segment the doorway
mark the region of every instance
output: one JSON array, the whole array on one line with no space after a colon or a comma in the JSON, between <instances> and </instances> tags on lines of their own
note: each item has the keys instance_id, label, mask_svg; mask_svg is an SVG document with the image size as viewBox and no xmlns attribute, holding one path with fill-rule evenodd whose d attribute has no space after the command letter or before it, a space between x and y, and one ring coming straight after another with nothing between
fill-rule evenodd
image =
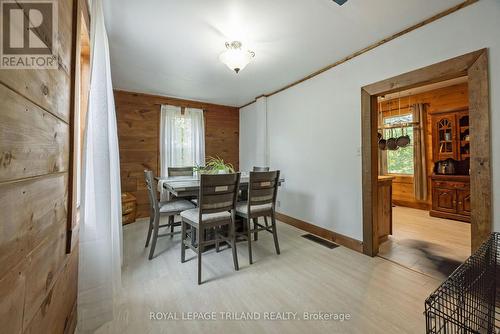
<instances>
[{"instance_id":1,"label":"doorway","mask_svg":"<svg viewBox=\"0 0 500 334\"><path fill-rule=\"evenodd\" d=\"M468 95L470 115L470 146L469 150L470 158L470 230L470 243L471 251L475 251L491 232L491 195L490 142L488 67L487 49L477 51L366 86L361 89L362 103L362 137L363 185L363 253L374 257L379 251L379 219L379 199L380 191L378 183L379 160L378 135L378 107L379 97L396 92L448 80L468 76Z\"/></svg>"},{"instance_id":2,"label":"doorway","mask_svg":"<svg viewBox=\"0 0 500 334\"><path fill-rule=\"evenodd\" d=\"M387 215L379 216L379 251L378 256L424 274L440 279L447 277L471 255L470 209L470 140L468 86L468 76L420 86L378 97L379 170L379 196L390 196L391 200L379 202L387 206Z\"/></svg>"}]
</instances>

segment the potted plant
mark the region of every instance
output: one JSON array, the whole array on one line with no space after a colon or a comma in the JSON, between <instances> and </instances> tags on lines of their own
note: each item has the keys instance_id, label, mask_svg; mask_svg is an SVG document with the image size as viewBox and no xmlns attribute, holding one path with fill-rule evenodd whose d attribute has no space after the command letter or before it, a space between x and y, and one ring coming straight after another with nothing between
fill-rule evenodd
<instances>
[{"instance_id":1,"label":"potted plant","mask_svg":"<svg viewBox=\"0 0 500 334\"><path fill-rule=\"evenodd\" d=\"M208 157L206 161L206 166L198 166L194 168L194 171L198 173L198 175L203 174L219 174L234 173L235 171L233 165L229 163L225 163L223 159L217 156L218 157Z\"/></svg>"},{"instance_id":2,"label":"potted plant","mask_svg":"<svg viewBox=\"0 0 500 334\"><path fill-rule=\"evenodd\" d=\"M194 167L193 166L193 171L195 175L207 174L207 170L206 170L205 166L201 166L199 165Z\"/></svg>"}]
</instances>

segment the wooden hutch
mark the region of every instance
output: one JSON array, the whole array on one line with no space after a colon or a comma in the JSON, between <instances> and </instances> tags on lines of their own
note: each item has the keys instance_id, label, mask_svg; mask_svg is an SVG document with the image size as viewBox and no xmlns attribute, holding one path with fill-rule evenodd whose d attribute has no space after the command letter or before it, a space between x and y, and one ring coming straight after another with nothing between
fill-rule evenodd
<instances>
[{"instance_id":1,"label":"wooden hutch","mask_svg":"<svg viewBox=\"0 0 500 334\"><path fill-rule=\"evenodd\" d=\"M432 143L433 159L434 163L441 160L452 159L460 161L470 158L469 111L467 110L456 111L436 114L432 115ZM470 222L470 179L468 171L465 173L450 175L443 175L434 173L431 177L432 195L432 209L429 214L432 216Z\"/></svg>"}]
</instances>

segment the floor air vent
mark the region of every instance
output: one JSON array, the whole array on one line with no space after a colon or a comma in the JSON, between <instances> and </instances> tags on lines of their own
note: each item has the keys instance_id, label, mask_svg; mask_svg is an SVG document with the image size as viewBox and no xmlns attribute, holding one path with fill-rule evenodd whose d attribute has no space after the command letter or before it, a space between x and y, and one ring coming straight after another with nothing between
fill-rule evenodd
<instances>
[{"instance_id":1,"label":"floor air vent","mask_svg":"<svg viewBox=\"0 0 500 334\"><path fill-rule=\"evenodd\" d=\"M304 238L310 240L321 245L330 249L335 249L333 248L339 247L339 245L329 241L316 236L311 234L306 234L301 236Z\"/></svg>"}]
</instances>

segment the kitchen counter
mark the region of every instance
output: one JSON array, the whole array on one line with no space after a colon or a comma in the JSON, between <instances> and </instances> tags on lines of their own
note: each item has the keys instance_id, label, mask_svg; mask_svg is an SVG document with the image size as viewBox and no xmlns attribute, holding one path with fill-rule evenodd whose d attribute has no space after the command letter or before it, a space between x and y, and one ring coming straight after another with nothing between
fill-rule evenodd
<instances>
[{"instance_id":1,"label":"kitchen counter","mask_svg":"<svg viewBox=\"0 0 500 334\"><path fill-rule=\"evenodd\" d=\"M378 180L379 182L383 181L387 181L391 180L391 181L395 179L395 176L385 175L381 176L378 176Z\"/></svg>"},{"instance_id":2,"label":"kitchen counter","mask_svg":"<svg viewBox=\"0 0 500 334\"><path fill-rule=\"evenodd\" d=\"M431 177L431 179L436 180L446 180L460 182L469 182L470 180L470 175L462 175L454 174L450 175L442 174L432 174Z\"/></svg>"},{"instance_id":3,"label":"kitchen counter","mask_svg":"<svg viewBox=\"0 0 500 334\"><path fill-rule=\"evenodd\" d=\"M388 236L392 234L392 182L395 178L395 176L387 175L378 176L378 205L377 216L379 243L381 243L387 240Z\"/></svg>"}]
</instances>

